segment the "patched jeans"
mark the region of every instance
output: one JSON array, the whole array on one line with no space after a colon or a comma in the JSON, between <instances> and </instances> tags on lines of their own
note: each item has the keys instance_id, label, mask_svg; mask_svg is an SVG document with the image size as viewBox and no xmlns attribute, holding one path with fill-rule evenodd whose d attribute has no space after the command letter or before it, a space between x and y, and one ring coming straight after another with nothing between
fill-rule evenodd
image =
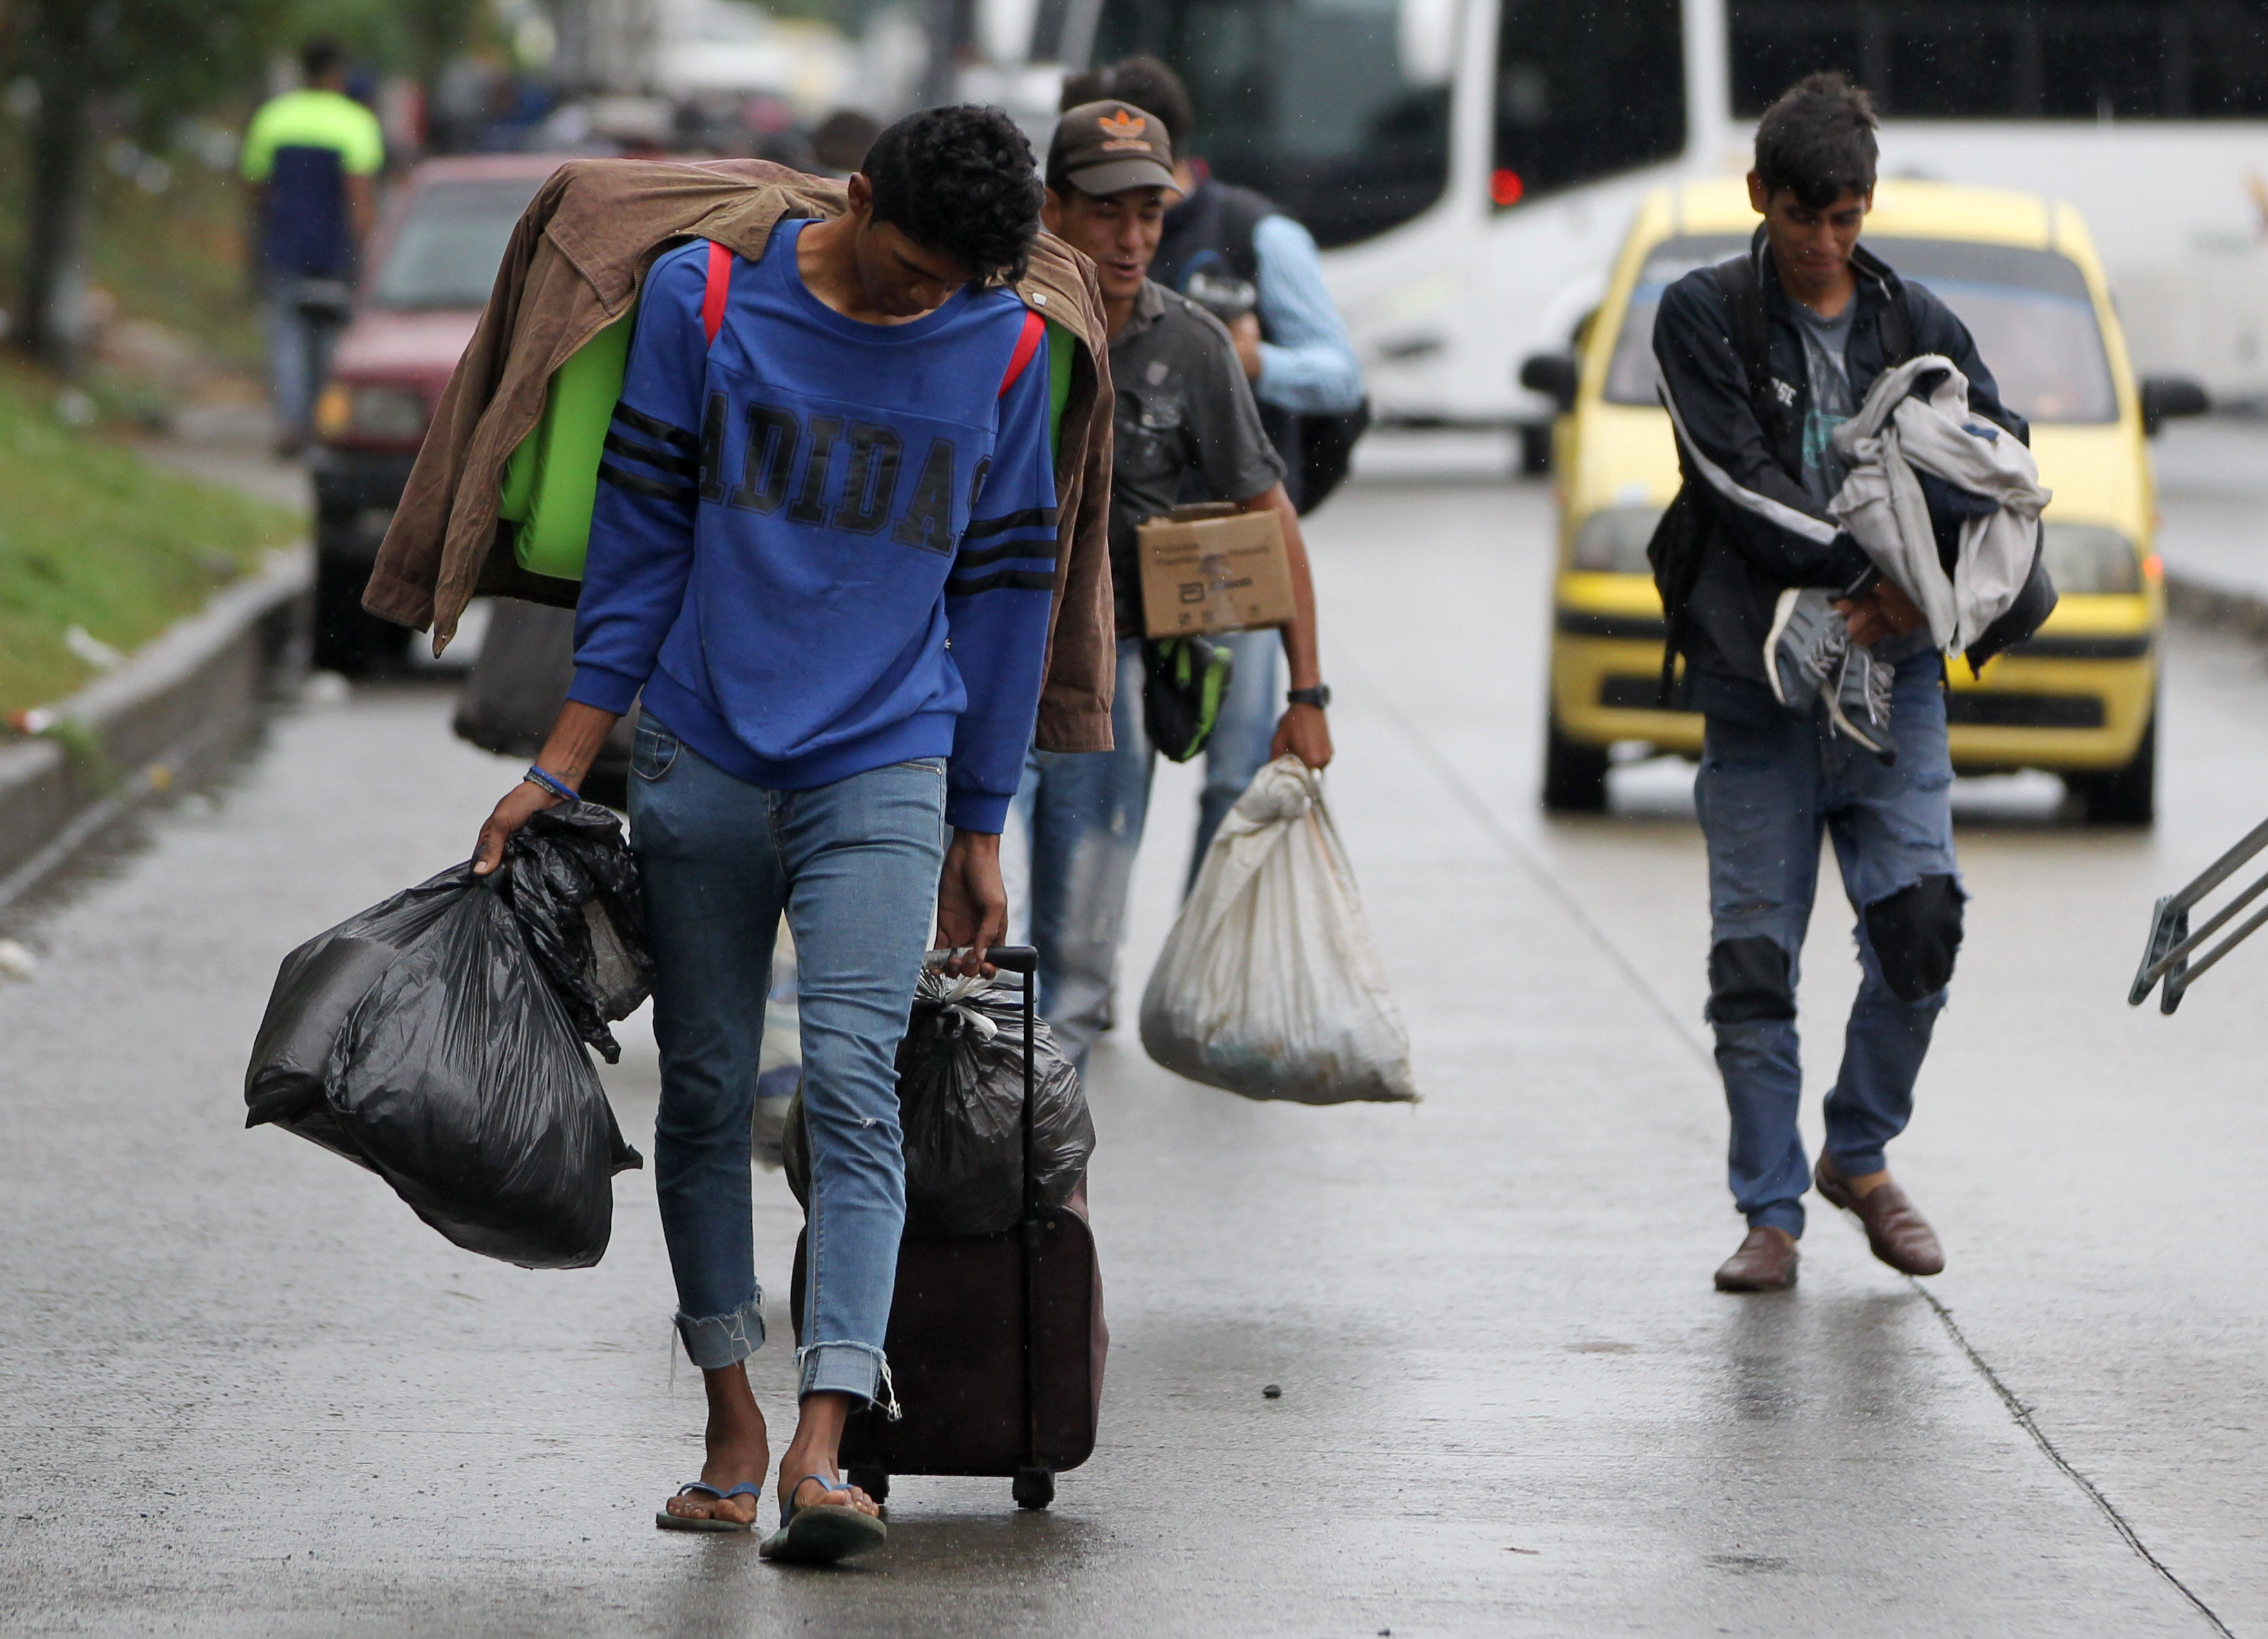
<instances>
[{"instance_id":1,"label":"patched jeans","mask_svg":"<svg viewBox=\"0 0 2268 1639\"><path fill-rule=\"evenodd\" d=\"M1030 940L1038 951L1038 1011L1052 1027L1062 1051L1080 1067L1108 1016L1130 879L1145 820L1154 760L1143 720L1144 670L1141 639L1120 639L1112 726L1115 750L1104 753L1030 753L1016 802L1030 842Z\"/></svg>"},{"instance_id":2,"label":"patched jeans","mask_svg":"<svg viewBox=\"0 0 2268 1639\"><path fill-rule=\"evenodd\" d=\"M1814 904L1822 828L1832 838L1846 893L1854 909L1861 984L1847 1024L1841 1071L1825 1102L1825 1152L1846 1176L1881 1170L1885 1143L1904 1130L1960 937L1961 901L1949 807L1951 777L1940 659L1929 651L1896 666L1891 724L1897 758L1887 768L1831 727L1822 706L1803 719L1781 717L1761 727L1711 717L1695 795L1708 849L1712 929L1709 1014L1731 1117L1728 1179L1736 1204L1750 1223L1801 1235L1809 1173L1797 1121L1802 1092L1795 1003L1800 952Z\"/></svg>"},{"instance_id":3,"label":"patched jeans","mask_svg":"<svg viewBox=\"0 0 2268 1639\"><path fill-rule=\"evenodd\" d=\"M873 1400L885 1378L883 1349L904 1214L903 1163L894 1067L933 923L945 842L946 767L937 758L891 765L806 791L760 789L723 773L647 715L637 728L630 790L631 843L642 865L662 1082L654 1153L660 1218L678 1292L678 1330L695 1365L716 1370L743 1359L764 1341L752 1243L750 1125L777 929L784 913L796 945L805 1111L813 1176L799 1393L841 1392Z\"/></svg>"}]
</instances>

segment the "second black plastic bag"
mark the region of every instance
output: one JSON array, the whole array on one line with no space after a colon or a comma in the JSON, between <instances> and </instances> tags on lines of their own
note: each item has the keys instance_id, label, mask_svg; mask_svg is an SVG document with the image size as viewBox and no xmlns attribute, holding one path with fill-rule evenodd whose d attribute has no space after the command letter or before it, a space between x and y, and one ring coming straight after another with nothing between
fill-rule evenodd
<instances>
[{"instance_id":1,"label":"second black plastic bag","mask_svg":"<svg viewBox=\"0 0 2268 1639\"><path fill-rule=\"evenodd\" d=\"M924 974L896 1059L907 1194L906 1235L921 1239L984 1236L1005 1231L1023 1213L1023 1018L1020 989L986 981L954 981ZM1033 1047L1032 1182L1042 1209L1062 1208L1083 1177L1094 1146L1094 1127L1077 1070L1058 1048L1049 1025L1039 1021ZM785 1171L797 1199L808 1206L808 1155L801 1092L790 1108L784 1146Z\"/></svg>"},{"instance_id":2,"label":"second black plastic bag","mask_svg":"<svg viewBox=\"0 0 2268 1639\"><path fill-rule=\"evenodd\" d=\"M636 868L613 815L590 804L541 812L510 844L505 869L484 880L462 864L361 913L295 950L284 961L247 1070L247 1127L272 1121L380 1174L425 1222L462 1248L531 1268L575 1268L598 1263L610 1239L613 1173L642 1164L622 1137L584 1043L617 1056L607 1021L624 1016L646 993Z\"/></svg>"}]
</instances>

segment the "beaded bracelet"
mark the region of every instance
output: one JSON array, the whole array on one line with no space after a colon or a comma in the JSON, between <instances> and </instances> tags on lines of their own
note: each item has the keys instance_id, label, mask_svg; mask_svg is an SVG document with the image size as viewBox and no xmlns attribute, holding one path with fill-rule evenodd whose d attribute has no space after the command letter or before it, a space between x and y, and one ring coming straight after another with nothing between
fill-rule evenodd
<instances>
[{"instance_id":1,"label":"beaded bracelet","mask_svg":"<svg viewBox=\"0 0 2268 1639\"><path fill-rule=\"evenodd\" d=\"M578 803L581 800L578 792L538 765L531 764L523 777L526 782L536 783L567 802Z\"/></svg>"}]
</instances>

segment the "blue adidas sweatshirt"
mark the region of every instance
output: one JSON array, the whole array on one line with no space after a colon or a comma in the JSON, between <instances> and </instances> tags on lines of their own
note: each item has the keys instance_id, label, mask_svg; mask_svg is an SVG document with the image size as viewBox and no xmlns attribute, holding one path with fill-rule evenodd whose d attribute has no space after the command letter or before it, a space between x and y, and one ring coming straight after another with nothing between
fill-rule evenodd
<instances>
[{"instance_id":1,"label":"blue adidas sweatshirt","mask_svg":"<svg viewBox=\"0 0 2268 1639\"><path fill-rule=\"evenodd\" d=\"M607 437L576 629L576 676L568 698L622 714L644 690L643 709L735 778L772 789L809 789L902 760L947 758L947 823L998 834L1020 779L1040 693L1057 540L1046 341L1003 390L1026 327L1026 307L1011 291L963 290L934 312L900 326L865 324L833 312L806 289L796 268L801 219L781 223L758 261L733 259L723 323L711 345L702 320L710 242L696 239L655 262L641 301L622 393Z\"/></svg>"}]
</instances>

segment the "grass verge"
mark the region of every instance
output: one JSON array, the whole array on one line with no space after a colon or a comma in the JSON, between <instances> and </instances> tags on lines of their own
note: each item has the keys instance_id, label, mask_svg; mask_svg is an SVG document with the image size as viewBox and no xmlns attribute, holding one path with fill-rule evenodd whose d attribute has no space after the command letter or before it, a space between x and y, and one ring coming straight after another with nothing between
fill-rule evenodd
<instances>
[{"instance_id":1,"label":"grass verge","mask_svg":"<svg viewBox=\"0 0 2268 1639\"><path fill-rule=\"evenodd\" d=\"M71 651L65 635L75 625L102 643L129 653L204 604L217 589L244 574L270 548L288 544L305 530L292 511L161 469L100 430L70 428L55 414L56 385L36 371L0 364L0 714L61 699L91 680L98 669Z\"/></svg>"}]
</instances>

